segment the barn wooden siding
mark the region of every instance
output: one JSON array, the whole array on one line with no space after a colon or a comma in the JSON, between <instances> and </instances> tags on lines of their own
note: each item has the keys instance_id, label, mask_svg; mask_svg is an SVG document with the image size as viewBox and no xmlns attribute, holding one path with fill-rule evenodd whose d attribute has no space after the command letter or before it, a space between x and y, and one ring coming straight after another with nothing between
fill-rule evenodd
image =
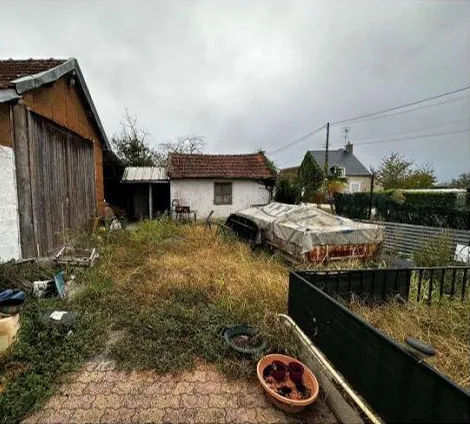
<instances>
[{"instance_id":1,"label":"barn wooden siding","mask_svg":"<svg viewBox=\"0 0 470 424\"><path fill-rule=\"evenodd\" d=\"M85 139L93 142L95 168L95 186L98 211L102 211L104 201L103 162L101 139L98 131L91 116L91 111L87 110L86 105L76 86L68 86L69 76L65 75L50 86L42 87L23 94L24 105L34 112L56 123L61 126L69 129Z\"/></svg>"},{"instance_id":2,"label":"barn wooden siding","mask_svg":"<svg viewBox=\"0 0 470 424\"><path fill-rule=\"evenodd\" d=\"M9 105L4 103L0 103L0 145L8 147L12 147L11 131L10 120L10 109Z\"/></svg>"},{"instance_id":3,"label":"barn wooden siding","mask_svg":"<svg viewBox=\"0 0 470 424\"><path fill-rule=\"evenodd\" d=\"M64 242L64 238L68 231L81 231L96 214L95 161L93 142L82 137L41 117L22 105L12 106L13 114L14 144L16 157L21 243L23 257L42 256L49 254Z\"/></svg>"}]
</instances>

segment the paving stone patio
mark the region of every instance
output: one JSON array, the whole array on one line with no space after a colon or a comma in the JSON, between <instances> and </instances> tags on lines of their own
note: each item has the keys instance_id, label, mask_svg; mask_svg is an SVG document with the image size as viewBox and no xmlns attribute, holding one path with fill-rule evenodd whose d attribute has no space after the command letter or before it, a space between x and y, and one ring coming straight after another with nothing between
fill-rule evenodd
<instances>
[{"instance_id":1,"label":"paving stone patio","mask_svg":"<svg viewBox=\"0 0 470 424\"><path fill-rule=\"evenodd\" d=\"M175 375L159 375L152 371L137 371L125 372L116 370L114 362L107 360L95 360L87 363L79 372L68 375L58 392L48 401L44 408L28 417L23 424L86 423L165 423L169 424L186 423L227 423L336 423L337 421L323 399L319 398L315 405L299 415L290 416L280 411L270 404L257 381L234 381L228 380L213 368L203 365L198 365L194 371Z\"/></svg>"}]
</instances>

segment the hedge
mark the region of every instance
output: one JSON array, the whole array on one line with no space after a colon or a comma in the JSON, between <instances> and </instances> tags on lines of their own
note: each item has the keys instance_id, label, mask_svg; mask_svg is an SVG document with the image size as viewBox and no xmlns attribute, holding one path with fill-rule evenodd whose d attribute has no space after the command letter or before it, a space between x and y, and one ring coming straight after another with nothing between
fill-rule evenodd
<instances>
[{"instance_id":1,"label":"hedge","mask_svg":"<svg viewBox=\"0 0 470 424\"><path fill-rule=\"evenodd\" d=\"M389 191L374 194L372 200L372 205L376 210L377 217L383 221L396 222L400 223L466 230L470 229L470 207L455 207L455 193L404 193L404 202L395 201L394 191ZM334 198L336 213L353 219L369 219L369 209L370 195L366 193L357 193L351 194L337 193Z\"/></svg>"},{"instance_id":2,"label":"hedge","mask_svg":"<svg viewBox=\"0 0 470 424\"><path fill-rule=\"evenodd\" d=\"M339 215L345 216L354 219L369 219L369 214L370 194L366 193L356 193L352 194L338 193L334 193L334 202L336 213Z\"/></svg>"}]
</instances>

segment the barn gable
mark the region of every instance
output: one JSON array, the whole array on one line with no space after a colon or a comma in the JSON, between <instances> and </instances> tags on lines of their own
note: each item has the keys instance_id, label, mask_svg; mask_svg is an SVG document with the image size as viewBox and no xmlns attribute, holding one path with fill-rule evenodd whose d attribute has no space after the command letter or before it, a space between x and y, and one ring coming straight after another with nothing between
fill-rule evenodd
<instances>
[{"instance_id":1,"label":"barn gable","mask_svg":"<svg viewBox=\"0 0 470 424\"><path fill-rule=\"evenodd\" d=\"M21 257L46 255L63 243L65 232L82 230L97 214L104 202L103 163L103 151L110 150L109 143L98 116L77 61L70 59L65 61L57 60L0 61L0 145L10 153L7 166L16 178L16 197L9 196L9 205L15 208L11 199L17 198L17 238L21 248ZM3 227L11 232L2 221L2 215L0 210L0 234ZM8 256L0 251L0 261Z\"/></svg>"}]
</instances>

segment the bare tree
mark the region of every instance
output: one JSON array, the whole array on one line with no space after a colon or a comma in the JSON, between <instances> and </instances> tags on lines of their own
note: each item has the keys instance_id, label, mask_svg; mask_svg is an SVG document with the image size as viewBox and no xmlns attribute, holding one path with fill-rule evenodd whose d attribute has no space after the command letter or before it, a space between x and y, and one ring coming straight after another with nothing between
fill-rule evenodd
<instances>
[{"instance_id":1,"label":"bare tree","mask_svg":"<svg viewBox=\"0 0 470 424\"><path fill-rule=\"evenodd\" d=\"M121 159L125 166L166 166L169 153L180 153L195 154L203 152L205 145L204 137L196 134L177 137L175 139L160 143L156 149L150 147L146 140L148 133L137 125L137 117L125 109L125 113L121 123L122 127L120 133L113 136L111 142L117 156Z\"/></svg>"},{"instance_id":2,"label":"bare tree","mask_svg":"<svg viewBox=\"0 0 470 424\"><path fill-rule=\"evenodd\" d=\"M204 137L193 134L194 135L190 135L182 136L178 137L173 140L168 141L159 144L158 149L162 161L161 165L166 165L167 158L170 153L195 154L201 154L205 148L205 144Z\"/></svg>"},{"instance_id":3,"label":"bare tree","mask_svg":"<svg viewBox=\"0 0 470 424\"><path fill-rule=\"evenodd\" d=\"M159 152L149 146L146 140L148 133L144 130L140 129L137 124L137 117L129 112L126 108L125 113L121 123L121 129L120 133L115 135L111 138L111 142L116 154L126 166L156 166L161 160Z\"/></svg>"}]
</instances>

